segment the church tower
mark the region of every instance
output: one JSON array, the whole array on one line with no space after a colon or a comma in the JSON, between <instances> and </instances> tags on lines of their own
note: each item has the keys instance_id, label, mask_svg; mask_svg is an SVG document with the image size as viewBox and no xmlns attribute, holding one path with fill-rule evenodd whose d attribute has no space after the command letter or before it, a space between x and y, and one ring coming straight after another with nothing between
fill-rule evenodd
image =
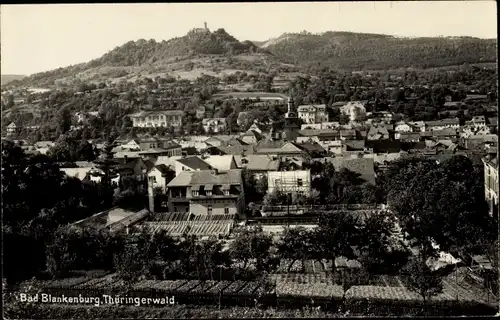
<instances>
[{"instance_id":1,"label":"church tower","mask_svg":"<svg viewBox=\"0 0 500 320\"><path fill-rule=\"evenodd\" d=\"M292 96L290 95L288 102L287 111L285 115L284 130L286 140L295 142L298 135L298 131L300 130L300 120L299 120L294 101Z\"/></svg>"}]
</instances>

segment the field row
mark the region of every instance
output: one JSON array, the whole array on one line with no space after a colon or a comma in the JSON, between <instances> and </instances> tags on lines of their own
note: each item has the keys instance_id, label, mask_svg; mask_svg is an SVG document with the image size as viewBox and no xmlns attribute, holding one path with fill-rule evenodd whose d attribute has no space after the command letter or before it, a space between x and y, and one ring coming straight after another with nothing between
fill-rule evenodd
<instances>
[{"instance_id":1,"label":"field row","mask_svg":"<svg viewBox=\"0 0 500 320\"><path fill-rule=\"evenodd\" d=\"M319 298L326 299L341 298L344 294L341 284L337 283L329 274L310 275L302 274L294 274L288 275L276 274L270 277L270 282L266 284L259 281L245 281L239 280L235 281L172 280L142 280L132 285L132 290L138 292L154 292L178 295L189 295L212 296L221 294L227 296L246 296L273 295L284 298ZM126 282L117 278L113 273L103 277L91 279L82 277L48 281L42 281L41 287L47 289L65 289L88 292L115 290L120 290L126 287ZM368 299L408 301L421 301L421 297L417 293L410 291L402 286L388 286L381 283L377 285L354 285L345 292L346 297L356 299ZM437 301L450 301L458 299L448 290L431 299ZM463 293L458 297L461 302L465 300L472 301L478 300Z\"/></svg>"}]
</instances>

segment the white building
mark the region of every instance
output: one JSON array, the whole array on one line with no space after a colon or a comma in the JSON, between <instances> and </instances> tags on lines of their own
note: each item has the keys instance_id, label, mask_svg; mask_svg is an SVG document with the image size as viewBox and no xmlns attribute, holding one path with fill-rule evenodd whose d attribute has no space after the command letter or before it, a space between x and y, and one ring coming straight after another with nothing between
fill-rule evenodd
<instances>
[{"instance_id":1,"label":"white building","mask_svg":"<svg viewBox=\"0 0 500 320\"><path fill-rule=\"evenodd\" d=\"M349 102L340 109L341 113L350 117L350 121L363 121L366 117L366 109L364 105L359 101L352 101L350 102Z\"/></svg>"},{"instance_id":2,"label":"white building","mask_svg":"<svg viewBox=\"0 0 500 320\"><path fill-rule=\"evenodd\" d=\"M498 168L498 159L494 156L488 156L487 158L483 159L484 167L485 191L485 198L488 203L490 207L490 214L492 214L498 206L499 189Z\"/></svg>"},{"instance_id":3,"label":"white building","mask_svg":"<svg viewBox=\"0 0 500 320\"><path fill-rule=\"evenodd\" d=\"M164 164L159 164L149 170L148 175L148 179L152 184L153 189L156 188L161 188L161 189L165 194L166 192L167 180L169 171L170 171L168 167Z\"/></svg>"},{"instance_id":4,"label":"white building","mask_svg":"<svg viewBox=\"0 0 500 320\"><path fill-rule=\"evenodd\" d=\"M323 105L303 105L299 106L297 110L298 112L298 116L304 123L309 124L313 124L325 122L328 122L328 114L326 111L326 105L322 104Z\"/></svg>"},{"instance_id":5,"label":"white building","mask_svg":"<svg viewBox=\"0 0 500 320\"><path fill-rule=\"evenodd\" d=\"M451 119L445 119L433 121L429 121L425 123L425 130L428 131L435 131L442 130L448 128L459 128L459 119L457 118L453 118Z\"/></svg>"},{"instance_id":6,"label":"white building","mask_svg":"<svg viewBox=\"0 0 500 320\"><path fill-rule=\"evenodd\" d=\"M295 171L272 171L268 172L268 193L271 194L277 192L297 194L308 196L310 195L311 187L311 179L309 170L299 170Z\"/></svg>"},{"instance_id":7,"label":"white building","mask_svg":"<svg viewBox=\"0 0 500 320\"><path fill-rule=\"evenodd\" d=\"M394 131L395 130L397 132L412 132L412 128L409 125L402 121L395 123Z\"/></svg>"},{"instance_id":8,"label":"white building","mask_svg":"<svg viewBox=\"0 0 500 320\"><path fill-rule=\"evenodd\" d=\"M155 127L182 127L182 119L185 112L178 110L169 110L165 111L154 111L142 112L134 114L129 115L133 122L133 127L144 127L148 128Z\"/></svg>"},{"instance_id":9,"label":"white building","mask_svg":"<svg viewBox=\"0 0 500 320\"><path fill-rule=\"evenodd\" d=\"M225 131L226 127L226 119L224 118L206 118L202 120L202 125L205 133L210 133L208 132L216 133L220 133Z\"/></svg>"}]
</instances>

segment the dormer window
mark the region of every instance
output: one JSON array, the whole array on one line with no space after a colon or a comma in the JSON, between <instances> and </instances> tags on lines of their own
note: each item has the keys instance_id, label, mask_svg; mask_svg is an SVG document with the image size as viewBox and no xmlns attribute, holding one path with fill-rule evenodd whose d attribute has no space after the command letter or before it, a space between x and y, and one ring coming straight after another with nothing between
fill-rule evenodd
<instances>
[{"instance_id":1,"label":"dormer window","mask_svg":"<svg viewBox=\"0 0 500 320\"><path fill-rule=\"evenodd\" d=\"M193 189L192 194L194 197L200 196L199 195L199 191L198 190L194 191Z\"/></svg>"}]
</instances>

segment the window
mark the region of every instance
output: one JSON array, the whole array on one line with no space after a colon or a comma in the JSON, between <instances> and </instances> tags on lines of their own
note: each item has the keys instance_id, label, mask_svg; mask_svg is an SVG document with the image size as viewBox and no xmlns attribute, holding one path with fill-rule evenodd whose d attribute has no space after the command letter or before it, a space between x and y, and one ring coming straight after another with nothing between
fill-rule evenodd
<instances>
[{"instance_id":1,"label":"window","mask_svg":"<svg viewBox=\"0 0 500 320\"><path fill-rule=\"evenodd\" d=\"M229 214L229 208L224 208L224 214Z\"/></svg>"},{"instance_id":2,"label":"window","mask_svg":"<svg viewBox=\"0 0 500 320\"><path fill-rule=\"evenodd\" d=\"M210 214L212 214L212 205L208 205L207 209L207 213Z\"/></svg>"},{"instance_id":3,"label":"window","mask_svg":"<svg viewBox=\"0 0 500 320\"><path fill-rule=\"evenodd\" d=\"M192 196L196 197L197 196L199 195L199 191L192 191Z\"/></svg>"},{"instance_id":4,"label":"window","mask_svg":"<svg viewBox=\"0 0 500 320\"><path fill-rule=\"evenodd\" d=\"M297 185L299 186L303 186L303 180L301 179L297 179Z\"/></svg>"},{"instance_id":5,"label":"window","mask_svg":"<svg viewBox=\"0 0 500 320\"><path fill-rule=\"evenodd\" d=\"M229 190L224 190L224 195L228 196L229 194Z\"/></svg>"},{"instance_id":6,"label":"window","mask_svg":"<svg viewBox=\"0 0 500 320\"><path fill-rule=\"evenodd\" d=\"M212 191L211 190L207 190L206 192L206 196L212 196Z\"/></svg>"},{"instance_id":7,"label":"window","mask_svg":"<svg viewBox=\"0 0 500 320\"><path fill-rule=\"evenodd\" d=\"M149 178L149 182L156 183L157 181L155 176L150 176Z\"/></svg>"}]
</instances>

